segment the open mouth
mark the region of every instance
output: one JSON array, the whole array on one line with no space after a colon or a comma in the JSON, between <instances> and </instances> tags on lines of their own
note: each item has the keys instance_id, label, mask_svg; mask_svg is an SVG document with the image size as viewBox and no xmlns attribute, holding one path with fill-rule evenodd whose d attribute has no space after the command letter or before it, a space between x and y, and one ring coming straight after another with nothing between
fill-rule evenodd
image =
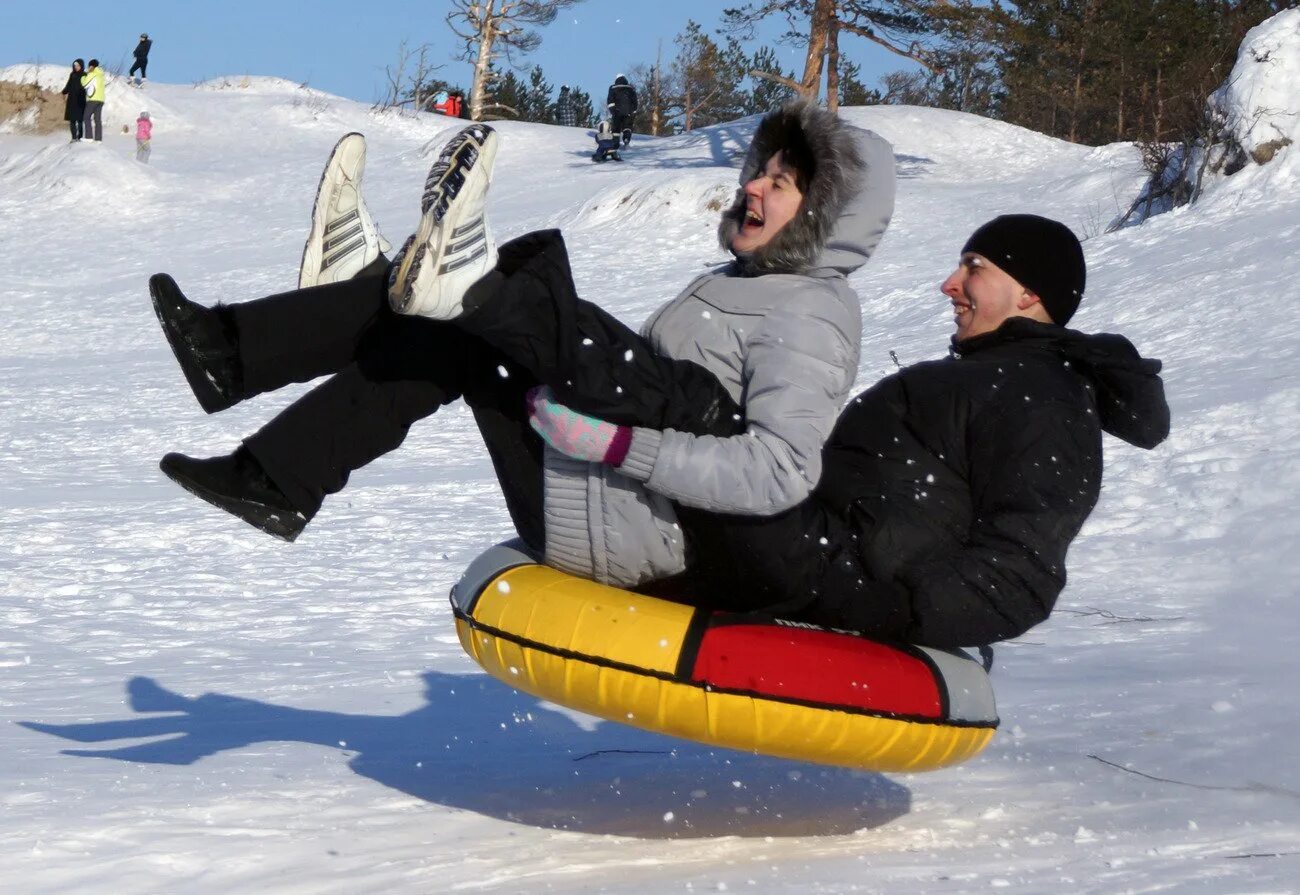
<instances>
[{"instance_id":1,"label":"open mouth","mask_svg":"<svg viewBox=\"0 0 1300 895\"><path fill-rule=\"evenodd\" d=\"M744 219L744 226L747 228L761 228L764 223L763 217L756 211L752 209L747 209Z\"/></svg>"}]
</instances>

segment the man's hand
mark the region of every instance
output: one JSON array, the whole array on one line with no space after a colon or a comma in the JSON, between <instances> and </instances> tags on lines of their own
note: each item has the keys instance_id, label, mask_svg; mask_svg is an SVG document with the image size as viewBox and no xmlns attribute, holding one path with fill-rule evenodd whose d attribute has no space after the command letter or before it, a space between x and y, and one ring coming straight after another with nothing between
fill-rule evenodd
<instances>
[{"instance_id":1,"label":"man's hand","mask_svg":"<svg viewBox=\"0 0 1300 895\"><path fill-rule=\"evenodd\" d=\"M557 402L549 387L538 386L526 393L530 425L546 443L561 453L572 458L617 466L626 458L632 439L632 427L612 424L575 411Z\"/></svg>"}]
</instances>

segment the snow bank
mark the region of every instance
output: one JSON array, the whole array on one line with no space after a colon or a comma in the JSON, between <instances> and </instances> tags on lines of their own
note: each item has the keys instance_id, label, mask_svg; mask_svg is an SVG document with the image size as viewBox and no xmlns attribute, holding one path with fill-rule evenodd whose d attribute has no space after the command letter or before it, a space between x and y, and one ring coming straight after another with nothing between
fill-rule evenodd
<instances>
[{"instance_id":1,"label":"snow bank","mask_svg":"<svg viewBox=\"0 0 1300 895\"><path fill-rule=\"evenodd\" d=\"M1189 134L1165 146L1164 157L1147 159L1151 174L1128 211L1117 217L1113 226L1136 223L1191 202L1211 207L1222 202L1262 201L1279 192L1294 191L1300 184L1300 153L1294 145L1300 137L1300 8L1280 12L1247 32L1229 77L1206 101L1214 135L1209 144Z\"/></svg>"},{"instance_id":2,"label":"snow bank","mask_svg":"<svg viewBox=\"0 0 1300 895\"><path fill-rule=\"evenodd\" d=\"M71 69L70 65L32 64L18 64L0 67L0 80L28 84L33 83L45 90L61 91L65 85Z\"/></svg>"},{"instance_id":3,"label":"snow bank","mask_svg":"<svg viewBox=\"0 0 1300 895\"><path fill-rule=\"evenodd\" d=\"M331 94L311 88L305 84L274 76L242 75L226 75L198 82L194 89L206 91L236 90L252 95L263 95L292 94L304 92L325 98L333 98Z\"/></svg>"},{"instance_id":4,"label":"snow bank","mask_svg":"<svg viewBox=\"0 0 1300 895\"><path fill-rule=\"evenodd\" d=\"M1300 7L1278 13L1249 31L1242 42L1236 63L1228 79L1210 99L1210 106L1226 120L1225 130L1254 162L1267 165L1281 151L1300 140ZM1296 155L1293 151L1285 154L1293 161Z\"/></svg>"},{"instance_id":5,"label":"snow bank","mask_svg":"<svg viewBox=\"0 0 1300 895\"><path fill-rule=\"evenodd\" d=\"M715 218L732 200L736 185L733 177L714 173L670 176L643 175L596 194L580 206L565 222L565 227L611 227L656 230L664 226L698 220L700 216Z\"/></svg>"},{"instance_id":6,"label":"snow bank","mask_svg":"<svg viewBox=\"0 0 1300 895\"><path fill-rule=\"evenodd\" d=\"M129 202L132 197L139 198L143 192L155 189L158 183L157 176L148 166L137 163L132 157L110 151L90 140L74 145L64 141L58 145L45 147L30 155L0 156L0 182L7 192L30 188L46 202L64 198L74 201L84 200L89 208L108 200L117 205L117 198Z\"/></svg>"}]
</instances>

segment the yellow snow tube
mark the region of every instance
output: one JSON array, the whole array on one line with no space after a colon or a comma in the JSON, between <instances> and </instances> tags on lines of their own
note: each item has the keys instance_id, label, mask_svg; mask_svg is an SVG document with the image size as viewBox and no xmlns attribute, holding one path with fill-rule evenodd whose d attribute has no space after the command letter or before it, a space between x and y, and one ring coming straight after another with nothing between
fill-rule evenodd
<instances>
[{"instance_id":1,"label":"yellow snow tube","mask_svg":"<svg viewBox=\"0 0 1300 895\"><path fill-rule=\"evenodd\" d=\"M514 544L493 547L473 562L451 594L457 629L463 648L491 675L534 696L606 719L699 742L780 757L874 771L922 771L952 765L976 756L990 741L998 724L992 687L982 666L963 653L875 642L855 634L761 616L711 612L594 583L538 564Z\"/></svg>"}]
</instances>

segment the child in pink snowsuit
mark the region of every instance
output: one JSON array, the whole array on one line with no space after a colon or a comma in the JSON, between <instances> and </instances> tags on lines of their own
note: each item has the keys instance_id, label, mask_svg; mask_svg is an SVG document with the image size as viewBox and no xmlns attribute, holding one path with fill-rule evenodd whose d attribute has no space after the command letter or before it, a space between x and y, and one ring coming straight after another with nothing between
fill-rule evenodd
<instances>
[{"instance_id":1,"label":"child in pink snowsuit","mask_svg":"<svg viewBox=\"0 0 1300 895\"><path fill-rule=\"evenodd\" d=\"M136 122L136 142L137 146L136 159L144 163L148 163L151 149L150 148L152 129L152 124L148 111L142 111Z\"/></svg>"}]
</instances>

